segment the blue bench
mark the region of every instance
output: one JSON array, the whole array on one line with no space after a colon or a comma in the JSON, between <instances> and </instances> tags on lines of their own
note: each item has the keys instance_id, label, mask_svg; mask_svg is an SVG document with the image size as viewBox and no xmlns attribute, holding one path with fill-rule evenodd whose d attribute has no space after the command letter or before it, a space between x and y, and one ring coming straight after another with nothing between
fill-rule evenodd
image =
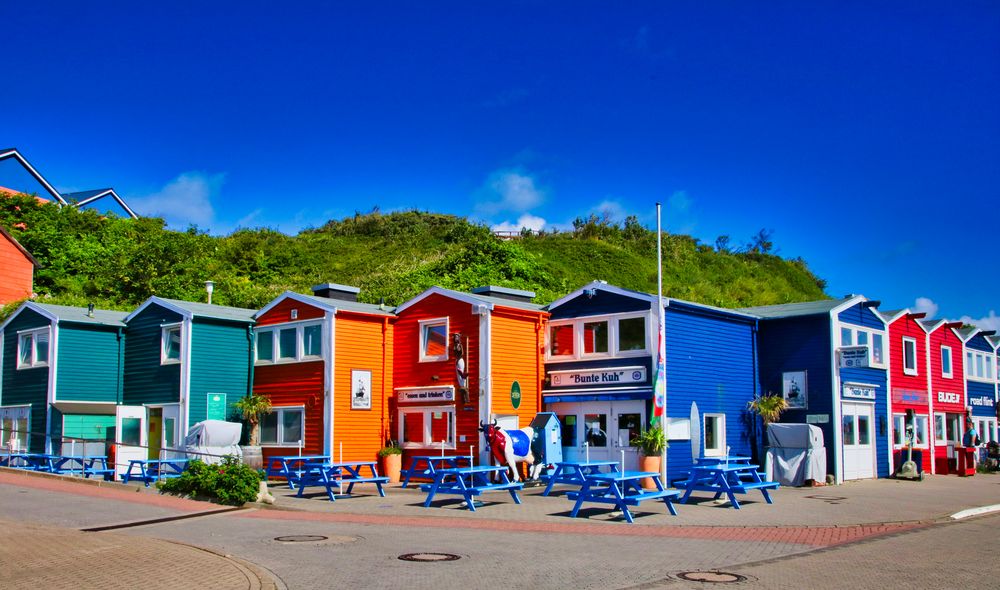
<instances>
[{"instance_id":1,"label":"blue bench","mask_svg":"<svg viewBox=\"0 0 1000 590\"><path fill-rule=\"evenodd\" d=\"M657 472L613 472L588 475L586 482L579 492L567 492L567 498L575 501L570 517L577 517L582 505L587 502L610 504L620 510L628 523L634 522L629 506L637 506L647 500L662 500L670 514L676 516L676 511L672 501L680 496L679 490L664 490ZM657 487L653 490L646 490L641 487L641 481L648 478L652 479Z\"/></svg>"},{"instance_id":2,"label":"blue bench","mask_svg":"<svg viewBox=\"0 0 1000 590\"><path fill-rule=\"evenodd\" d=\"M508 491L516 504L522 504L517 491L523 489L523 484L519 482L511 482L507 474L507 468L502 466L472 466L447 469L441 469L435 472L433 483L421 485L421 490L427 492L428 496L423 505L428 508L437 494L450 494L462 496L468 509L474 512L476 509L473 497L488 491ZM489 482L489 476L494 474L500 477L500 482Z\"/></svg>"},{"instance_id":3,"label":"blue bench","mask_svg":"<svg viewBox=\"0 0 1000 590\"><path fill-rule=\"evenodd\" d=\"M355 484L366 483L371 483L375 484L380 497L386 497L383 485L388 483L389 478L377 474L375 462L342 462L338 463L305 463L301 469L301 474L294 483L298 490L296 496L301 498L306 487L315 486L322 486L326 491L328 499L332 502L336 500L334 489L347 485L346 495L352 495ZM362 474L361 470L367 470L370 474Z\"/></svg>"}]
</instances>

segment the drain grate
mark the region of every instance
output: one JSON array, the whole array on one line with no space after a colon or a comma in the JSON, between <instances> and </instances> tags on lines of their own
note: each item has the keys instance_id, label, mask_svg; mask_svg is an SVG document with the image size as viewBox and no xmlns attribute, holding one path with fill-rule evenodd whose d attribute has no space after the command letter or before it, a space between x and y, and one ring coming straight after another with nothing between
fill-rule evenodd
<instances>
[{"instance_id":1,"label":"drain grate","mask_svg":"<svg viewBox=\"0 0 1000 590\"><path fill-rule=\"evenodd\" d=\"M682 572L676 575L683 580L706 583L718 583L722 584L735 583L746 581L748 577L732 573L717 571L694 571L690 572Z\"/></svg>"},{"instance_id":2,"label":"drain grate","mask_svg":"<svg viewBox=\"0 0 1000 590\"><path fill-rule=\"evenodd\" d=\"M398 560L417 562L435 562L452 561L460 559L459 555L444 553L411 553L400 555Z\"/></svg>"},{"instance_id":3,"label":"drain grate","mask_svg":"<svg viewBox=\"0 0 1000 590\"><path fill-rule=\"evenodd\" d=\"M276 537L273 539L276 541L288 543L302 543L326 541L328 537L320 535L289 535Z\"/></svg>"}]
</instances>

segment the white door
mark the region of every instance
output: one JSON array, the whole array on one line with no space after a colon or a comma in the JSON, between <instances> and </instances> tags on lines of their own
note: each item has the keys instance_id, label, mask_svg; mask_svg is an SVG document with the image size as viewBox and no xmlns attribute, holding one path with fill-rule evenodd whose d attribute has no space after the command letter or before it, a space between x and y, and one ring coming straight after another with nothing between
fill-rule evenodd
<instances>
[{"instance_id":1,"label":"white door","mask_svg":"<svg viewBox=\"0 0 1000 590\"><path fill-rule=\"evenodd\" d=\"M842 437L844 464L844 480L862 479L875 477L874 416L874 404L843 402L842 407Z\"/></svg>"},{"instance_id":2,"label":"white door","mask_svg":"<svg viewBox=\"0 0 1000 590\"><path fill-rule=\"evenodd\" d=\"M173 404L162 406L162 436L160 448L161 448L164 458L180 458L186 455L182 452L172 451L171 449L183 449L183 440L179 440L180 426L180 404Z\"/></svg>"},{"instance_id":3,"label":"white door","mask_svg":"<svg viewBox=\"0 0 1000 590\"><path fill-rule=\"evenodd\" d=\"M128 471L129 461L147 459L147 409L142 406L116 406L116 444L115 469L119 476Z\"/></svg>"},{"instance_id":4,"label":"white door","mask_svg":"<svg viewBox=\"0 0 1000 590\"><path fill-rule=\"evenodd\" d=\"M559 418L563 429L564 460L569 461L622 461L624 451L625 470L638 470L638 449L631 445L631 439L636 436L645 424L645 402L640 399L604 402L556 403L551 408Z\"/></svg>"}]
</instances>

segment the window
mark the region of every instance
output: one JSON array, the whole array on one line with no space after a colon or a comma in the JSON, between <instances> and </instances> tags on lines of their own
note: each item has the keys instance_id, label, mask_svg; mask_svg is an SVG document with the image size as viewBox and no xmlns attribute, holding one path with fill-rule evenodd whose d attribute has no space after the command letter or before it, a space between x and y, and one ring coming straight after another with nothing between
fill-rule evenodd
<instances>
[{"instance_id":1,"label":"window","mask_svg":"<svg viewBox=\"0 0 1000 590\"><path fill-rule=\"evenodd\" d=\"M567 447L573 447L577 446L577 419L576 415L566 415L558 417L561 425L561 438L562 446Z\"/></svg>"},{"instance_id":2,"label":"window","mask_svg":"<svg viewBox=\"0 0 1000 590\"><path fill-rule=\"evenodd\" d=\"M984 444L997 441L997 421L992 418L985 418L980 421L979 431L979 435L982 442Z\"/></svg>"},{"instance_id":3,"label":"window","mask_svg":"<svg viewBox=\"0 0 1000 590\"><path fill-rule=\"evenodd\" d=\"M583 350L584 354L607 354L609 351L609 330L607 321L599 322L587 322L583 324L584 345Z\"/></svg>"},{"instance_id":4,"label":"window","mask_svg":"<svg viewBox=\"0 0 1000 590\"><path fill-rule=\"evenodd\" d=\"M905 423L905 415L901 414L894 414L892 420L893 424L892 443L894 447L899 447L904 446L906 442Z\"/></svg>"},{"instance_id":5,"label":"window","mask_svg":"<svg viewBox=\"0 0 1000 590\"><path fill-rule=\"evenodd\" d=\"M915 440L914 445L918 447L928 448L928 417L925 415L916 415L914 418L914 434Z\"/></svg>"},{"instance_id":6,"label":"window","mask_svg":"<svg viewBox=\"0 0 1000 590\"><path fill-rule=\"evenodd\" d=\"M549 334L549 356L553 357L560 356L574 356L574 328L571 323L570 325L565 325L551 326Z\"/></svg>"},{"instance_id":7,"label":"window","mask_svg":"<svg viewBox=\"0 0 1000 590\"><path fill-rule=\"evenodd\" d=\"M965 373L967 378L983 381L993 381L993 368L996 361L995 354L971 350L966 350L966 362Z\"/></svg>"},{"instance_id":8,"label":"window","mask_svg":"<svg viewBox=\"0 0 1000 590\"><path fill-rule=\"evenodd\" d=\"M841 346L853 346L853 330L849 328L841 328Z\"/></svg>"},{"instance_id":9,"label":"window","mask_svg":"<svg viewBox=\"0 0 1000 590\"><path fill-rule=\"evenodd\" d=\"M607 414L585 414L584 419L586 442L589 447L604 448L608 446L607 425Z\"/></svg>"},{"instance_id":10,"label":"window","mask_svg":"<svg viewBox=\"0 0 1000 590\"><path fill-rule=\"evenodd\" d=\"M623 317L608 317L567 320L549 326L547 355L549 359L568 360L601 356L639 356L647 352L648 346L646 315L633 314Z\"/></svg>"},{"instance_id":11,"label":"window","mask_svg":"<svg viewBox=\"0 0 1000 590\"><path fill-rule=\"evenodd\" d=\"M298 446L304 442L304 407L274 407L272 412L261 417L260 441L261 445L274 446Z\"/></svg>"},{"instance_id":12,"label":"window","mask_svg":"<svg viewBox=\"0 0 1000 590\"><path fill-rule=\"evenodd\" d=\"M0 407L0 446L5 450L18 451L28 449L30 421L30 407L22 406L20 407Z\"/></svg>"},{"instance_id":13,"label":"window","mask_svg":"<svg viewBox=\"0 0 1000 590\"><path fill-rule=\"evenodd\" d=\"M428 362L443 361L449 359L448 350L448 318L425 320L419 322L420 330L420 362Z\"/></svg>"},{"instance_id":14,"label":"window","mask_svg":"<svg viewBox=\"0 0 1000 590\"><path fill-rule=\"evenodd\" d=\"M17 369L23 369L47 366L49 358L49 327L19 333L18 338Z\"/></svg>"},{"instance_id":15,"label":"window","mask_svg":"<svg viewBox=\"0 0 1000 590\"><path fill-rule=\"evenodd\" d=\"M940 444L947 443L945 423L945 415L941 413L935 413L934 418L934 430L936 443Z\"/></svg>"},{"instance_id":16,"label":"window","mask_svg":"<svg viewBox=\"0 0 1000 590\"><path fill-rule=\"evenodd\" d=\"M893 414L893 424L892 443L895 448L905 448L908 443L908 438L907 427L912 427L913 445L915 447L928 448L928 442L927 434L928 418L926 415L914 415L911 422L907 423L905 414Z\"/></svg>"},{"instance_id":17,"label":"window","mask_svg":"<svg viewBox=\"0 0 1000 590\"><path fill-rule=\"evenodd\" d=\"M620 319L618 322L618 347L619 351L646 351L647 342L644 317Z\"/></svg>"},{"instance_id":18,"label":"window","mask_svg":"<svg viewBox=\"0 0 1000 590\"><path fill-rule=\"evenodd\" d=\"M181 359L181 325L169 325L161 327L161 364L168 364L179 363Z\"/></svg>"},{"instance_id":19,"label":"window","mask_svg":"<svg viewBox=\"0 0 1000 590\"><path fill-rule=\"evenodd\" d=\"M441 449L443 444L444 449L455 449L455 406L427 406L425 407L401 408L399 412L399 440L403 448L428 448Z\"/></svg>"},{"instance_id":20,"label":"window","mask_svg":"<svg viewBox=\"0 0 1000 590\"><path fill-rule=\"evenodd\" d=\"M903 355L903 370L906 375L918 375L917 362L917 353L916 340L908 337L902 337Z\"/></svg>"},{"instance_id":21,"label":"window","mask_svg":"<svg viewBox=\"0 0 1000 590\"><path fill-rule=\"evenodd\" d=\"M942 377L947 378L952 378L952 349L947 346L941 346L941 357Z\"/></svg>"},{"instance_id":22,"label":"window","mask_svg":"<svg viewBox=\"0 0 1000 590\"><path fill-rule=\"evenodd\" d=\"M262 328L256 330L256 363L289 362L297 362L318 359L322 357L322 349L323 327L321 322L312 321L307 323L287 324L273 328Z\"/></svg>"},{"instance_id":23,"label":"window","mask_svg":"<svg viewBox=\"0 0 1000 590\"><path fill-rule=\"evenodd\" d=\"M724 456L726 447L725 414L704 414L704 456L708 457L715 456Z\"/></svg>"},{"instance_id":24,"label":"window","mask_svg":"<svg viewBox=\"0 0 1000 590\"><path fill-rule=\"evenodd\" d=\"M840 346L867 346L869 353L869 365L881 368L885 368L884 343L884 333L879 331L858 327L849 327L843 326L840 331Z\"/></svg>"}]
</instances>

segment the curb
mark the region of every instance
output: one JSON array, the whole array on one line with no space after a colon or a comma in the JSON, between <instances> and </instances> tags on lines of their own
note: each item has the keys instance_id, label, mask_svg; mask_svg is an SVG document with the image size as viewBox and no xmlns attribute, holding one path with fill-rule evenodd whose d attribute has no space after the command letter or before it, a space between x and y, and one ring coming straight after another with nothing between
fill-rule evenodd
<instances>
[{"instance_id":1,"label":"curb","mask_svg":"<svg viewBox=\"0 0 1000 590\"><path fill-rule=\"evenodd\" d=\"M247 578L252 590L288 590L283 581L277 576L265 568L249 561L215 550L185 543L160 539L162 541L211 554L233 563Z\"/></svg>"},{"instance_id":2,"label":"curb","mask_svg":"<svg viewBox=\"0 0 1000 590\"><path fill-rule=\"evenodd\" d=\"M950 519L955 520L959 520L975 516L979 516L996 512L1000 512L1000 504L977 507L964 510L955 513L949 516Z\"/></svg>"}]
</instances>

